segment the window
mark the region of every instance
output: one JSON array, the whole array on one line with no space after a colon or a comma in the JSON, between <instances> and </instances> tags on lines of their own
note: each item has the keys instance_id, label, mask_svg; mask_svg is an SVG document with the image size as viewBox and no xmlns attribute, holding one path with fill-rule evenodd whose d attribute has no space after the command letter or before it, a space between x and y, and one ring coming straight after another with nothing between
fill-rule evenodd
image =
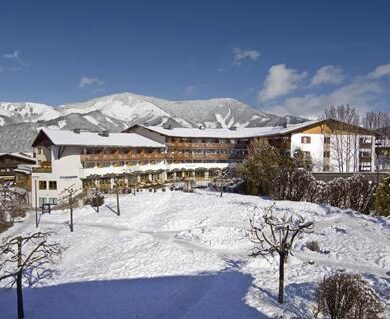
<instances>
[{"instance_id":1,"label":"window","mask_svg":"<svg viewBox=\"0 0 390 319\"><path fill-rule=\"evenodd\" d=\"M311 137L307 136L302 136L301 139L301 144L310 144L311 142Z\"/></svg>"},{"instance_id":2,"label":"window","mask_svg":"<svg viewBox=\"0 0 390 319\"><path fill-rule=\"evenodd\" d=\"M330 144L331 140L331 138L327 136L325 137L324 138L324 144Z\"/></svg>"},{"instance_id":3,"label":"window","mask_svg":"<svg viewBox=\"0 0 390 319\"><path fill-rule=\"evenodd\" d=\"M37 148L38 154L42 154L42 149L41 148Z\"/></svg>"},{"instance_id":4,"label":"window","mask_svg":"<svg viewBox=\"0 0 390 319\"><path fill-rule=\"evenodd\" d=\"M49 190L56 190L57 188L57 182L55 181L49 181Z\"/></svg>"},{"instance_id":5,"label":"window","mask_svg":"<svg viewBox=\"0 0 390 319\"><path fill-rule=\"evenodd\" d=\"M47 182L45 181L39 181L39 190L46 190L47 188Z\"/></svg>"},{"instance_id":6,"label":"window","mask_svg":"<svg viewBox=\"0 0 390 319\"><path fill-rule=\"evenodd\" d=\"M95 163L93 162L82 162L83 169L84 168L93 168L95 167Z\"/></svg>"},{"instance_id":7,"label":"window","mask_svg":"<svg viewBox=\"0 0 390 319\"><path fill-rule=\"evenodd\" d=\"M330 171L330 166L328 165L324 165L323 167L323 171Z\"/></svg>"},{"instance_id":8,"label":"window","mask_svg":"<svg viewBox=\"0 0 390 319\"><path fill-rule=\"evenodd\" d=\"M47 203L47 198L44 198L40 197L39 200L39 207L42 207L42 205Z\"/></svg>"},{"instance_id":9,"label":"window","mask_svg":"<svg viewBox=\"0 0 390 319\"><path fill-rule=\"evenodd\" d=\"M330 151L324 151L324 153L323 157L326 158L330 158Z\"/></svg>"},{"instance_id":10,"label":"window","mask_svg":"<svg viewBox=\"0 0 390 319\"><path fill-rule=\"evenodd\" d=\"M53 205L57 205L57 198L49 198L49 204Z\"/></svg>"}]
</instances>

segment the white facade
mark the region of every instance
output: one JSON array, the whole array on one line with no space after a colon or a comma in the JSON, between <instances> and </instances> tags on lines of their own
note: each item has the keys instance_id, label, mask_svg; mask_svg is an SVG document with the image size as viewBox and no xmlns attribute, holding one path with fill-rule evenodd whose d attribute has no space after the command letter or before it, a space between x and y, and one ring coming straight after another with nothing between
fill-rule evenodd
<instances>
[{"instance_id":1,"label":"white facade","mask_svg":"<svg viewBox=\"0 0 390 319\"><path fill-rule=\"evenodd\" d=\"M297 133L291 135L291 155L292 157L298 148L304 152L308 152L313 162L313 171L318 172L323 171L324 163L324 134L311 134ZM310 143L304 143L305 137L310 137Z\"/></svg>"},{"instance_id":2,"label":"white facade","mask_svg":"<svg viewBox=\"0 0 390 319\"><path fill-rule=\"evenodd\" d=\"M371 172L375 171L375 137L371 135L338 135L296 133L291 135L291 157L298 148L310 154L313 164L313 172L321 172L325 171L342 173L345 172ZM369 161L362 162L364 158L369 159ZM327 144L325 139L329 139Z\"/></svg>"},{"instance_id":3,"label":"white facade","mask_svg":"<svg viewBox=\"0 0 390 319\"><path fill-rule=\"evenodd\" d=\"M82 187L82 183L80 179L79 172L81 168L80 153L81 155L81 147L65 147L60 157L59 156L59 146L52 145L50 149L49 158L42 158L45 160L51 160L51 172L32 172L32 204L34 208L37 202L39 206L43 203L55 203L65 195L65 189L72 186L74 189L78 189ZM50 182L56 182L56 186L55 189L51 189ZM46 188L43 188L41 182L46 182ZM34 194L37 189L37 195Z\"/></svg>"}]
</instances>

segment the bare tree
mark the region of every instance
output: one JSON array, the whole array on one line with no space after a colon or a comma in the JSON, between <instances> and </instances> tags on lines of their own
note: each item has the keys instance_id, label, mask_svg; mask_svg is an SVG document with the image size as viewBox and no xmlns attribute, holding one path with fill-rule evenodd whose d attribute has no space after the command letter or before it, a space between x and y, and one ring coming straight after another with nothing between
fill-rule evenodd
<instances>
[{"instance_id":1,"label":"bare tree","mask_svg":"<svg viewBox=\"0 0 390 319\"><path fill-rule=\"evenodd\" d=\"M50 243L48 240L52 233L48 232L38 232L33 234L25 236L18 236L11 238L9 237L5 238L0 246L0 281L4 280L8 280L8 285L13 286L16 284L17 292L17 303L18 319L24 318L23 295L23 275L34 276L34 283L48 276L47 267L49 263L53 263L56 257L61 255L62 249L60 245L56 243Z\"/></svg>"},{"instance_id":2,"label":"bare tree","mask_svg":"<svg viewBox=\"0 0 390 319\"><path fill-rule=\"evenodd\" d=\"M82 195L83 190L82 188L74 189L72 185L70 187L63 189L65 190L61 193L65 195L61 198L61 201L65 203L65 205L69 208L70 212L70 220L69 224L70 228L70 231L73 232L73 210L76 206L77 199L76 196Z\"/></svg>"},{"instance_id":3,"label":"bare tree","mask_svg":"<svg viewBox=\"0 0 390 319\"><path fill-rule=\"evenodd\" d=\"M371 111L366 113L362 121L364 127L378 133L377 142L376 152L377 158L376 162L377 166L377 173L380 170L386 170L390 169L390 117L389 113ZM379 183L379 177L378 180Z\"/></svg>"},{"instance_id":4,"label":"bare tree","mask_svg":"<svg viewBox=\"0 0 390 319\"><path fill-rule=\"evenodd\" d=\"M331 151L332 157L337 163L339 172L348 172L352 171L354 172L358 170L358 164L359 140L358 131L353 129L354 127L359 125L359 115L354 107L347 105L332 106L326 109L324 115L324 119L333 119L339 122L332 128L334 140L331 144L332 152Z\"/></svg>"},{"instance_id":5,"label":"bare tree","mask_svg":"<svg viewBox=\"0 0 390 319\"><path fill-rule=\"evenodd\" d=\"M225 186L226 187L230 181L229 176L230 178L230 173L229 168L225 168L223 169L219 169L217 172L217 176L215 179L216 186L220 191L220 197L224 196L223 195L223 191Z\"/></svg>"},{"instance_id":6,"label":"bare tree","mask_svg":"<svg viewBox=\"0 0 390 319\"><path fill-rule=\"evenodd\" d=\"M274 257L275 254L279 255L279 285L278 302L282 304L284 301L284 266L288 256L291 252L294 241L298 238L302 238L304 234L309 232L315 225L311 222L306 222L302 216L287 212L277 217L273 212L273 206L272 206L264 210L264 214L257 216L250 220L250 227L251 225L250 236L251 240L255 245L250 256L253 257L261 256L265 258L270 257L268 256Z\"/></svg>"}]
</instances>

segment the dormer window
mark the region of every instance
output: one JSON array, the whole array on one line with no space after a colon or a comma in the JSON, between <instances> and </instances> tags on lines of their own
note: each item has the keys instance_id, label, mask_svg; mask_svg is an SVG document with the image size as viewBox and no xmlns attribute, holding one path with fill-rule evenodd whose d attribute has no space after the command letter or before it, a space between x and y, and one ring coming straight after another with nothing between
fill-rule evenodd
<instances>
[{"instance_id":1,"label":"dormer window","mask_svg":"<svg viewBox=\"0 0 390 319\"><path fill-rule=\"evenodd\" d=\"M301 139L301 144L310 144L311 142L311 137L307 136L302 136Z\"/></svg>"}]
</instances>

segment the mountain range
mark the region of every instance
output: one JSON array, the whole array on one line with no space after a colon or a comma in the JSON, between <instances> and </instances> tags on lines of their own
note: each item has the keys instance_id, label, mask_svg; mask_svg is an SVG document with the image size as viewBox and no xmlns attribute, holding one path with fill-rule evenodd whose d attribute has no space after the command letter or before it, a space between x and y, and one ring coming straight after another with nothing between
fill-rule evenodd
<instances>
[{"instance_id":1,"label":"mountain range","mask_svg":"<svg viewBox=\"0 0 390 319\"><path fill-rule=\"evenodd\" d=\"M237 100L229 98L219 98L204 100L171 101L129 93L122 93L92 99L85 102L63 105L55 107L49 105L26 102L19 103L13 102L0 102L0 133L1 139L0 152L30 151L32 142L40 127L45 127L63 129L73 129L78 128L90 131L97 131L108 130L112 132L119 132L134 124L161 125L168 123L173 127L196 127L200 125L210 128L229 127L251 127L280 125L286 122L297 123L305 121L305 119L292 116L279 116L265 113Z\"/></svg>"}]
</instances>

